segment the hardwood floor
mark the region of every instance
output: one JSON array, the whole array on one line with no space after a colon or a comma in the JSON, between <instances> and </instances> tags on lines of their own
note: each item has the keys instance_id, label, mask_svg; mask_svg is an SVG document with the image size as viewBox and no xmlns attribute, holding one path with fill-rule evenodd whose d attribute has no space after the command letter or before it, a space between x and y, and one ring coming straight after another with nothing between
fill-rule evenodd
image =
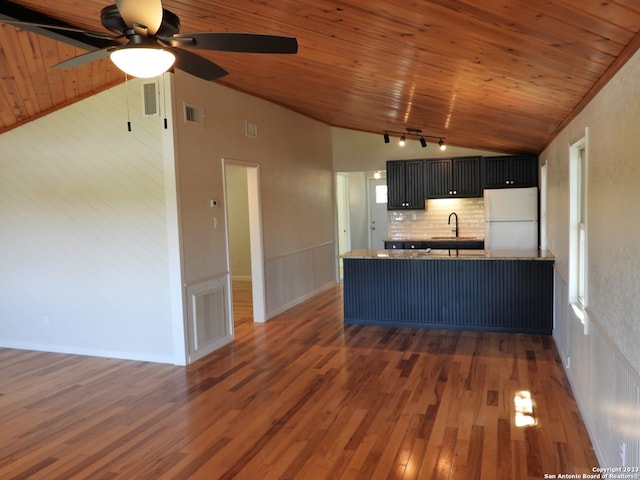
<instances>
[{"instance_id":1,"label":"hardwood floor","mask_svg":"<svg viewBox=\"0 0 640 480\"><path fill-rule=\"evenodd\" d=\"M341 288L336 286L264 324L253 324L245 302L237 302L236 342L188 367L57 354L0 349L0 479L69 479L73 478L182 479L543 479L545 473L589 473L596 460L551 338L539 336L342 326ZM517 428L515 399L521 391L529 392L535 405L531 418L538 425Z\"/></svg>"}]
</instances>

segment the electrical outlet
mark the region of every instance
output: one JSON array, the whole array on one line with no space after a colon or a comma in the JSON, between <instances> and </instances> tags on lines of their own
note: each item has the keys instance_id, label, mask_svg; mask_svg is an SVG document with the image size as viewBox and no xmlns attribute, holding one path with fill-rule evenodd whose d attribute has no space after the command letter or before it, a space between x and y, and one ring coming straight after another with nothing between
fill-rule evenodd
<instances>
[{"instance_id":1,"label":"electrical outlet","mask_svg":"<svg viewBox=\"0 0 640 480\"><path fill-rule=\"evenodd\" d=\"M48 327L50 324L50 318L48 314L44 314L46 315L43 315L42 322L44 326Z\"/></svg>"},{"instance_id":2,"label":"electrical outlet","mask_svg":"<svg viewBox=\"0 0 640 480\"><path fill-rule=\"evenodd\" d=\"M626 450L627 448L625 440L621 440L620 443L619 448L620 462L620 466L624 467L625 465L626 467Z\"/></svg>"}]
</instances>

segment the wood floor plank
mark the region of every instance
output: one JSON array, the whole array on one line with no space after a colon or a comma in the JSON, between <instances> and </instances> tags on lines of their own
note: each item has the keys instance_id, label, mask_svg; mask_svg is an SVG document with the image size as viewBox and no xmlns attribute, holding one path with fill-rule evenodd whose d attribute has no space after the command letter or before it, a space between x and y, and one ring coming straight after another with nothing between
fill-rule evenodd
<instances>
[{"instance_id":1,"label":"wood floor plank","mask_svg":"<svg viewBox=\"0 0 640 480\"><path fill-rule=\"evenodd\" d=\"M541 478L545 472L582 473L597 465L595 456L552 340L548 337L491 333L401 329L342 325L341 286L331 288L261 325L252 322L250 281L234 285L235 341L194 364L185 367L100 358L0 349L0 478L71 479L224 479L372 479ZM522 390L532 396L536 426L516 427L515 398Z\"/></svg>"}]
</instances>

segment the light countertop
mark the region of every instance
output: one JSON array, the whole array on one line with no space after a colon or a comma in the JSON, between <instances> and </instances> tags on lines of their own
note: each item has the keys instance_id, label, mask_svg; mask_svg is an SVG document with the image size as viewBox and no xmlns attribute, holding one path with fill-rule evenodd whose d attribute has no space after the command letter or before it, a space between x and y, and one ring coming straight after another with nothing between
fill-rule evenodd
<instances>
[{"instance_id":1,"label":"light countertop","mask_svg":"<svg viewBox=\"0 0 640 480\"><path fill-rule=\"evenodd\" d=\"M483 241L486 239L481 236L460 236L456 237L452 235L453 236L432 236L428 237L424 236L411 235L409 236L398 237L386 239L383 241L394 242L401 242L424 241Z\"/></svg>"},{"instance_id":2,"label":"light countertop","mask_svg":"<svg viewBox=\"0 0 640 480\"><path fill-rule=\"evenodd\" d=\"M372 250L362 249L360 250L353 250L341 255L341 258L348 259L406 259L410 260L449 259L474 260L541 260L554 261L554 256L548 251L542 251L534 250L530 251L510 250L478 250L452 249L448 250L430 249L386 249Z\"/></svg>"}]
</instances>

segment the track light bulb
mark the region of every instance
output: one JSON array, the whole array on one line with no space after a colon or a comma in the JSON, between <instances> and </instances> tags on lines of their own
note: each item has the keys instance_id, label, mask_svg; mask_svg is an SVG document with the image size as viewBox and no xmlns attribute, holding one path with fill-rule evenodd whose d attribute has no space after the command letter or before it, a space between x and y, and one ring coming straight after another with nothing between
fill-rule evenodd
<instances>
[{"instance_id":1,"label":"track light bulb","mask_svg":"<svg viewBox=\"0 0 640 480\"><path fill-rule=\"evenodd\" d=\"M384 143L389 143L390 141L390 139L388 133L384 132L384 136L383 134L384 139Z\"/></svg>"},{"instance_id":2,"label":"track light bulb","mask_svg":"<svg viewBox=\"0 0 640 480\"><path fill-rule=\"evenodd\" d=\"M406 139L404 135L402 135L399 142L399 146L404 147L406 142Z\"/></svg>"},{"instance_id":3,"label":"track light bulb","mask_svg":"<svg viewBox=\"0 0 640 480\"><path fill-rule=\"evenodd\" d=\"M421 137L420 139L420 143L422 147L422 148L426 148L427 147L427 143L424 137Z\"/></svg>"},{"instance_id":4,"label":"track light bulb","mask_svg":"<svg viewBox=\"0 0 640 480\"><path fill-rule=\"evenodd\" d=\"M446 146L443 140L444 139L440 139L438 143L441 151L445 151L446 150Z\"/></svg>"}]
</instances>

